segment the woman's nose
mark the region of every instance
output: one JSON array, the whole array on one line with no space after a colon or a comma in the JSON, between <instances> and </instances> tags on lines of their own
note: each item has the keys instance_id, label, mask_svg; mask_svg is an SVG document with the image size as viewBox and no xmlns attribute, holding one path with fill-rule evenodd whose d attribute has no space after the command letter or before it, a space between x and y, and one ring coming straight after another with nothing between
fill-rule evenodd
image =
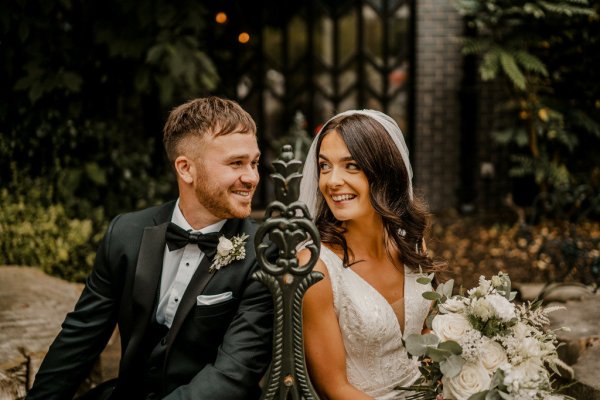
<instances>
[{"instance_id":1,"label":"woman's nose","mask_svg":"<svg viewBox=\"0 0 600 400\"><path fill-rule=\"evenodd\" d=\"M339 186L343 184L343 175L341 171L337 168L333 167L329 175L329 178L327 184L331 187L335 187Z\"/></svg>"}]
</instances>

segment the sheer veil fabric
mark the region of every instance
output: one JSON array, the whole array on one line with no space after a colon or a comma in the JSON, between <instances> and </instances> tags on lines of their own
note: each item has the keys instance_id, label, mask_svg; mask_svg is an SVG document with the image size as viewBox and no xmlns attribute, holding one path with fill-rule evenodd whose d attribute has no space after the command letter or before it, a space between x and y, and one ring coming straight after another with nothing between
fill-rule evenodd
<instances>
[{"instance_id":1,"label":"sheer veil fabric","mask_svg":"<svg viewBox=\"0 0 600 400\"><path fill-rule=\"evenodd\" d=\"M319 196L317 196L319 175L316 159L316 149L319 136L324 133L323 129L334 119L341 117L355 115L364 115L376 121L383 127L393 140L401 154L403 160L409 177L409 193L411 200L413 196L412 183L413 173L409 158L409 152L402 133L396 122L389 116L379 111L366 109L364 110L351 110L338 114L327 121L314 139L307 155L303 170L303 177L301 181L299 200L306 204L310 215L314 218L319 205L318 202Z\"/></svg>"}]
</instances>

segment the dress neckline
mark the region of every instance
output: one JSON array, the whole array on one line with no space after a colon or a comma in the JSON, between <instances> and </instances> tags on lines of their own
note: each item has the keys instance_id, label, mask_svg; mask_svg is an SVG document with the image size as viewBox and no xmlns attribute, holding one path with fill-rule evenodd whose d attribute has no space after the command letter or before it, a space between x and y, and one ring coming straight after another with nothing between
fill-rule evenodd
<instances>
[{"instance_id":1,"label":"dress neckline","mask_svg":"<svg viewBox=\"0 0 600 400\"><path fill-rule=\"evenodd\" d=\"M387 309L394 315L394 319L396 322L401 335L402 337L404 333L403 327L406 328L406 305L407 275L407 269L403 265L403 273L404 277L403 284L403 297L397 300L393 303L388 302L388 301L380 292L361 276L355 271L349 267L347 268L343 266L343 260L335 252L324 245L321 245L322 248L326 248L328 252L329 252L335 256L337 260L341 263L343 270L348 270L365 285L371 290L387 305ZM400 322L395 311L394 310L393 305L402 300L404 304L402 305L403 311L402 320L403 318L402 325Z\"/></svg>"}]
</instances>

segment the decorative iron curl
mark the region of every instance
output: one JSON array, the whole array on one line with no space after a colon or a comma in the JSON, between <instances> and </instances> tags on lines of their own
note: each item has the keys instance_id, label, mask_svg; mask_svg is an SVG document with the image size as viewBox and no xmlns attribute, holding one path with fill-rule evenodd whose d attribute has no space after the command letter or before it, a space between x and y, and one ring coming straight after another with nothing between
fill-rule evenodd
<instances>
[{"instance_id":1,"label":"decorative iron curl","mask_svg":"<svg viewBox=\"0 0 600 400\"><path fill-rule=\"evenodd\" d=\"M261 269L252 276L270 288L274 301L275 313L273 341L273 358L262 400L280 399L318 400L307 374L302 335L302 300L306 291L310 286L323 278L322 273L311 271L319 258L320 244L320 237L305 204L297 200L298 196L302 162L293 158L292 146L285 145L279 158L272 163L275 171L271 176L275 185L276 200L269 205L265 213L266 220L257 231L255 238L256 257ZM297 258L297 250L301 245L310 251L310 258L305 264L299 265ZM277 250L275 262L273 260L273 247Z\"/></svg>"},{"instance_id":2,"label":"decorative iron curl","mask_svg":"<svg viewBox=\"0 0 600 400\"><path fill-rule=\"evenodd\" d=\"M256 234L255 239L256 255L260 264L273 275L288 273L299 275L305 274L308 267L315 264L319 256L319 234L317 228L311 220L306 206L302 202L296 201L287 206L276 200L268 206L266 213L269 217L266 222L261 225ZM311 255L309 261L303 265L298 265L296 254L297 246L304 242ZM278 260L274 264L267 259L266 252L270 245L263 242L267 235L272 243L279 249ZM272 217L275 212L281 213L278 217Z\"/></svg>"}]
</instances>

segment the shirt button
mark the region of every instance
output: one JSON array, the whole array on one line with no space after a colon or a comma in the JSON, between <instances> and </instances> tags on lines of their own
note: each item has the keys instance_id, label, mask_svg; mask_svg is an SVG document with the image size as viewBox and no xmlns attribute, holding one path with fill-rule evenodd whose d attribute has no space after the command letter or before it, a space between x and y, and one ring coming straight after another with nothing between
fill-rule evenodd
<instances>
[{"instance_id":1,"label":"shirt button","mask_svg":"<svg viewBox=\"0 0 600 400\"><path fill-rule=\"evenodd\" d=\"M188 266L189 266L189 262L186 262L185 265Z\"/></svg>"},{"instance_id":2,"label":"shirt button","mask_svg":"<svg viewBox=\"0 0 600 400\"><path fill-rule=\"evenodd\" d=\"M180 299L176 298L173 300L177 303L179 300Z\"/></svg>"}]
</instances>

